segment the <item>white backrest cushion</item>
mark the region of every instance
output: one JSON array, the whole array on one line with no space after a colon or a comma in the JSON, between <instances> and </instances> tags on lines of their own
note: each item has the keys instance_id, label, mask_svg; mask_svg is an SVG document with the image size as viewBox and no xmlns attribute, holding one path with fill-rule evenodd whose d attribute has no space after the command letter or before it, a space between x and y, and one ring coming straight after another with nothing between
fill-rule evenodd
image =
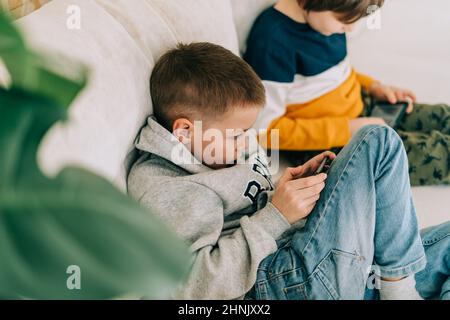
<instances>
[{"instance_id":1,"label":"white backrest cushion","mask_svg":"<svg viewBox=\"0 0 450 320\"><path fill-rule=\"evenodd\" d=\"M431 1L415 0L392 0L386 2L381 14L381 30L369 30L364 20L349 38L349 49L353 65L361 72L369 74L386 83L410 88L416 92L420 102L433 103L450 103L450 20L449 16L450 4L449 0L435 0Z\"/></svg>"},{"instance_id":2,"label":"white backrest cushion","mask_svg":"<svg viewBox=\"0 0 450 320\"><path fill-rule=\"evenodd\" d=\"M40 149L39 158L41 166L47 174L54 175L65 165L78 165L97 172L112 181L124 191L126 187L126 176L132 154L134 139L148 116L152 113L151 100L149 93L149 79L155 61L168 49L173 47L179 42L207 41L219 44L238 54L238 42L230 2L226 0L142 0L138 1L120 0L59 0L51 2L40 10L18 21L19 26L23 28L27 39L33 47L59 53L84 63L90 67L91 73L88 86L71 107L68 123L55 125L50 131ZM81 14L81 30L69 30L66 26L68 15L67 10L70 5L79 6Z\"/></svg>"},{"instance_id":3,"label":"white backrest cushion","mask_svg":"<svg viewBox=\"0 0 450 320\"><path fill-rule=\"evenodd\" d=\"M238 54L238 42L230 2L226 0L141 0L137 1L121 0L95 0L102 6L118 21L119 21L137 43L146 55L151 55L155 62L165 52L180 42L186 43L195 42L210 42L218 44Z\"/></svg>"},{"instance_id":4,"label":"white backrest cushion","mask_svg":"<svg viewBox=\"0 0 450 320\"><path fill-rule=\"evenodd\" d=\"M46 137L40 149L39 158L41 166L45 172L51 175L57 173L61 167L69 164L81 166L92 170L115 182L121 189L125 191L125 167L124 160L132 147L134 138L150 112L149 81L153 60L146 57L121 25L94 1L78 0L59 0L52 1L40 10L18 21L19 26L24 29L27 40L34 47L62 54L84 63L90 67L91 74L88 85L70 108L70 117L67 123L54 126ZM81 30L71 30L66 27L67 9L69 5L78 5L81 10Z\"/></svg>"},{"instance_id":5,"label":"white backrest cushion","mask_svg":"<svg viewBox=\"0 0 450 320\"><path fill-rule=\"evenodd\" d=\"M239 45L233 18L233 12L229 0L147 0L160 16L170 27L173 34L177 41L186 43L203 41L204 42L210 42L218 44L230 50L236 54L239 54Z\"/></svg>"},{"instance_id":6,"label":"white backrest cushion","mask_svg":"<svg viewBox=\"0 0 450 320\"><path fill-rule=\"evenodd\" d=\"M131 38L135 41L146 57L147 57L155 62L162 53L176 44L177 40L170 28L154 9L151 5L150 1L142 0L137 1L123 0L96 0L96 2L106 10L127 32Z\"/></svg>"},{"instance_id":7,"label":"white backrest cushion","mask_svg":"<svg viewBox=\"0 0 450 320\"><path fill-rule=\"evenodd\" d=\"M241 55L245 52L246 48L246 43L248 35L254 22L259 15L263 11L269 7L277 2L277 0L230 0L231 2L239 42L239 46Z\"/></svg>"}]
</instances>

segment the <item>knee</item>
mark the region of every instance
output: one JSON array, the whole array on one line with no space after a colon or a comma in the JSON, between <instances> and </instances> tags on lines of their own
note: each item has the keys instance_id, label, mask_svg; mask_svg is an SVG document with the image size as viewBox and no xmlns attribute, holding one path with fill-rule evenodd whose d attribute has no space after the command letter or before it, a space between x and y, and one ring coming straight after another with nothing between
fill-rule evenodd
<instances>
[{"instance_id":1,"label":"knee","mask_svg":"<svg viewBox=\"0 0 450 320\"><path fill-rule=\"evenodd\" d=\"M382 162L391 162L395 159L399 159L398 165L399 164L406 167L408 163L405 147L402 140L395 130L387 126L377 125L367 125L358 131L356 139L360 139L366 146L370 156Z\"/></svg>"},{"instance_id":2,"label":"knee","mask_svg":"<svg viewBox=\"0 0 450 320\"><path fill-rule=\"evenodd\" d=\"M403 148L403 143L400 137L396 131L389 126L375 125L367 125L359 130L356 136L357 136L368 141L368 143L379 146L384 146L388 145L394 148Z\"/></svg>"}]
</instances>

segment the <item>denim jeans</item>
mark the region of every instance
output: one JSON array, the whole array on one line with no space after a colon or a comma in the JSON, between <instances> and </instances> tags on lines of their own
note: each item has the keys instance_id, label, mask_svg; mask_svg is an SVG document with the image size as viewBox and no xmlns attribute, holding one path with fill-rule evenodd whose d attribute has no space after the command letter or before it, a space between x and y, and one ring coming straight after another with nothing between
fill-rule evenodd
<instances>
[{"instance_id":1,"label":"denim jeans","mask_svg":"<svg viewBox=\"0 0 450 320\"><path fill-rule=\"evenodd\" d=\"M448 222L437 226L428 228L421 231L423 246L424 246L428 262L426 268L422 271L416 274L416 287L421 296L426 299L435 299L450 300L450 222Z\"/></svg>"},{"instance_id":2,"label":"denim jeans","mask_svg":"<svg viewBox=\"0 0 450 320\"><path fill-rule=\"evenodd\" d=\"M321 198L302 228L291 228L278 242L278 250L261 262L253 289L246 295L247 299L371 299L377 298L377 291L370 286L371 271L382 277L395 278L417 274L417 287L428 297L439 297L441 289L446 290L442 295L447 298L450 293L450 280L443 284L449 278L450 224L425 231L423 246L413 203L408 172L408 162L402 142L395 131L387 127L368 126L361 129L333 162ZM431 264L426 265L427 259L425 252Z\"/></svg>"}]
</instances>

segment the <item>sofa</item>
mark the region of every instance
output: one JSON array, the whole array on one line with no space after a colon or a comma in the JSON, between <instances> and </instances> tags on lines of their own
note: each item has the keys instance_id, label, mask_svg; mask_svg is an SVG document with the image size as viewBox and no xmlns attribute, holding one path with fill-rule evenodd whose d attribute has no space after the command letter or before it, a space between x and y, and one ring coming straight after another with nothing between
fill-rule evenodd
<instances>
[{"instance_id":1,"label":"sofa","mask_svg":"<svg viewBox=\"0 0 450 320\"><path fill-rule=\"evenodd\" d=\"M69 121L54 126L46 136L40 148L38 157L41 168L49 176L55 175L63 166L72 165L85 167L109 179L122 191L126 193L126 178L130 163L134 157L133 146L134 139L152 110L149 92L149 78L155 62L167 49L172 47L178 42L207 41L219 44L239 55L245 50L245 40L254 20L263 9L273 4L274 0L52 0L40 9L18 20L17 25L22 29L29 44L38 50L52 52L70 57L89 66L91 71L88 86L77 98L70 110ZM416 91L420 101L450 103L450 34L444 31L450 29L450 19L446 16L450 9L450 3L446 0L425 1L421 0L388 0L381 14L381 30L366 29L364 20L349 37L349 49L354 65L359 71L370 74L385 82L407 87ZM421 227L427 226L450 220L450 187L422 187L412 189ZM80 19L79 28L70 27L66 22L75 15Z\"/></svg>"}]
</instances>

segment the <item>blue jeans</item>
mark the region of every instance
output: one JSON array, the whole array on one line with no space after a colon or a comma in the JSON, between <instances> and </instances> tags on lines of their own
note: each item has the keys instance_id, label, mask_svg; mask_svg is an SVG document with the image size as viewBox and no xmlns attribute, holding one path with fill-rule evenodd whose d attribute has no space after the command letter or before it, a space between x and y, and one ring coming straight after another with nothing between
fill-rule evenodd
<instances>
[{"instance_id":1,"label":"blue jeans","mask_svg":"<svg viewBox=\"0 0 450 320\"><path fill-rule=\"evenodd\" d=\"M425 229L421 231L423 246L424 246L428 262L426 269L416 274L416 288L422 297L426 299L435 299L450 300L450 222L447 222L438 226Z\"/></svg>"},{"instance_id":2,"label":"blue jeans","mask_svg":"<svg viewBox=\"0 0 450 320\"><path fill-rule=\"evenodd\" d=\"M334 161L329 171L326 185L315 208L302 228L291 228L278 242L278 250L261 262L253 289L246 295L246 299L376 299L378 291L371 287L371 271L382 277L395 278L416 274L417 288L426 297L437 297L448 298L450 294L449 268L450 264L450 223L424 231L422 243L412 198L408 173L408 162L402 142L394 130L387 127L367 126L360 130Z\"/></svg>"}]
</instances>

